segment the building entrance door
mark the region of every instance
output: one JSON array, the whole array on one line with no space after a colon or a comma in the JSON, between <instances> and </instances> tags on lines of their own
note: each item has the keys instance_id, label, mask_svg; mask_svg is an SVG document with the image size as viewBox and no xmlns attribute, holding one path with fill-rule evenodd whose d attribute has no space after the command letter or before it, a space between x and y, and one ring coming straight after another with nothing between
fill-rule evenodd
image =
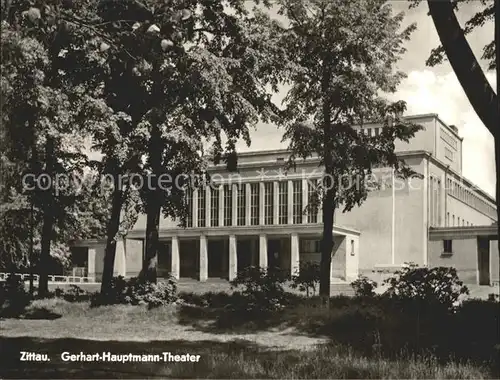
<instances>
[{"instance_id":1,"label":"building entrance door","mask_svg":"<svg viewBox=\"0 0 500 380\"><path fill-rule=\"evenodd\" d=\"M244 270L252 265L252 259L250 241L245 239L241 240L237 240L237 262L238 272Z\"/></svg>"},{"instance_id":2,"label":"building entrance door","mask_svg":"<svg viewBox=\"0 0 500 380\"><path fill-rule=\"evenodd\" d=\"M268 242L267 253L268 251L268 267L271 268L279 268L280 266L280 259L281 243L280 239L269 239Z\"/></svg>"},{"instance_id":3,"label":"building entrance door","mask_svg":"<svg viewBox=\"0 0 500 380\"><path fill-rule=\"evenodd\" d=\"M489 243L489 239L485 238L478 238L477 246L479 280L478 278L479 285L490 285L490 258Z\"/></svg>"}]
</instances>

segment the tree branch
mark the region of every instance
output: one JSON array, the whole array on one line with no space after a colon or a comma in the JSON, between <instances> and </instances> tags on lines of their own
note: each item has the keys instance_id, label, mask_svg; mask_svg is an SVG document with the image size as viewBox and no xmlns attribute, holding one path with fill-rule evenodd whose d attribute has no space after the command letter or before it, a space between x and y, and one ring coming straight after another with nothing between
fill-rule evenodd
<instances>
[{"instance_id":1,"label":"tree branch","mask_svg":"<svg viewBox=\"0 0 500 380\"><path fill-rule=\"evenodd\" d=\"M116 45L116 44L113 40L108 37L103 33L96 29L96 27L85 22L85 21L73 16L69 18L66 14L65 17L61 17L61 19L67 22L78 26L87 28L91 30L98 36L102 38L107 42L112 45ZM121 47L124 52L131 58L137 61L137 57L133 56L128 50L122 47Z\"/></svg>"},{"instance_id":2,"label":"tree branch","mask_svg":"<svg viewBox=\"0 0 500 380\"><path fill-rule=\"evenodd\" d=\"M445 0L438 1L428 0L429 11L433 20L440 39L449 61L458 79L468 98L470 103L481 120L495 138L500 134L500 116L497 104L498 99L486 78L469 45L455 15L453 5L450 0L444 1Z\"/></svg>"}]
</instances>

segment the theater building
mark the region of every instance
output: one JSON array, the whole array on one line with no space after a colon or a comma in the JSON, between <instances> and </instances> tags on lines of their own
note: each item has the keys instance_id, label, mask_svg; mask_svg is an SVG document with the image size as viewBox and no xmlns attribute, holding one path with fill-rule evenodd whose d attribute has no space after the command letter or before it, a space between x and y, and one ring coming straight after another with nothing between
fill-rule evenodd
<instances>
[{"instance_id":1,"label":"theater building","mask_svg":"<svg viewBox=\"0 0 500 380\"><path fill-rule=\"evenodd\" d=\"M409 262L425 266L443 265L456 266L473 283L498 281L498 255L492 225L497 219L494 199L462 176L462 141L456 127L447 125L434 114L407 117L425 128L408 143L396 141L396 150L399 156L422 177L403 180L394 177L391 168L374 169L368 196L362 205L346 213L336 209L333 232L335 245L332 253L331 282L350 282L359 275L396 269ZM239 154L237 173L226 172L224 164L210 167L212 183L189 193L190 215L187 228L179 227L176 221L163 218L160 223L161 250L158 255L157 269L159 278L171 272L176 278L195 278L202 281L212 278L233 279L238 271L247 266L258 265L262 267L277 266L293 274L301 261L320 261L321 210L304 212L315 185L324 175L317 158L297 161L296 169L285 173L284 164L289 156L286 150L248 152ZM137 276L142 266L146 217L142 215L123 241L118 242L115 269L116 275ZM79 241L74 250L86 258L87 274L99 280L102 273L104 249L104 241ZM359 132L374 136L379 134L382 126L368 123ZM463 238L469 242L465 245L459 242Z\"/></svg>"}]
</instances>

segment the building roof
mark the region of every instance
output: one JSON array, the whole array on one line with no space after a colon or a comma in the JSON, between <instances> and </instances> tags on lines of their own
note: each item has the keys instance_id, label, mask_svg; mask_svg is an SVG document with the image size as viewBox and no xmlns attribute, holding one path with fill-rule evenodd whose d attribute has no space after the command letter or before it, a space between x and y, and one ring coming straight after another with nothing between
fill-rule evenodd
<instances>
[{"instance_id":1,"label":"building roof","mask_svg":"<svg viewBox=\"0 0 500 380\"><path fill-rule=\"evenodd\" d=\"M478 226L456 227L429 227L429 239L432 240L456 240L477 237L487 237L491 239L498 239L498 230L496 225L488 225L484 226Z\"/></svg>"}]
</instances>

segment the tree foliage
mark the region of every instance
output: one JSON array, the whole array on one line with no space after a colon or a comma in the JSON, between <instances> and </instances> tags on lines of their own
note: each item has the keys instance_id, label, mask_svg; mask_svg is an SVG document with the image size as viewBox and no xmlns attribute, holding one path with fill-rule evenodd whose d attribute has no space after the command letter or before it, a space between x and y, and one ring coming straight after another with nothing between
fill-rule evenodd
<instances>
[{"instance_id":1,"label":"tree foliage","mask_svg":"<svg viewBox=\"0 0 500 380\"><path fill-rule=\"evenodd\" d=\"M28 36L41 56L31 64L40 72L43 89L41 104L23 115L34 115L34 123L45 122L43 127L55 129L48 140L55 151L42 156L49 146L43 143L43 133L38 131L36 138L43 145L37 150L43 171L49 169L51 177L58 173L58 164L72 162L68 157L63 157L62 137L91 136L95 148L103 154L103 160L89 164L102 175L111 175L113 188L110 194L110 215L106 229L107 242L103 285L112 277L116 240L134 221L134 216L141 211L147 213L146 255L143 269L146 276L155 281L155 264L158 245L158 231L161 212L184 223L187 215L184 187L193 185L188 182L162 189L157 181L163 174L173 179L187 173L203 173L206 164L201 141L213 138L213 157L216 163L223 159L232 171L237 165L235 146L240 137L249 143L248 129L260 120L269 121L276 118L277 110L271 102L265 85L277 86L279 73L276 69L281 63L284 52L271 32L274 23L262 12L249 13L243 0L231 0L224 3L203 0L171 1L148 0L144 1L41 1L11 1L3 3L9 33ZM45 211L59 203L52 194L43 193ZM42 211L46 235L50 233L52 220ZM130 179L133 174L141 181L139 190ZM66 201L63 210L75 202Z\"/></svg>"},{"instance_id":2,"label":"tree foliage","mask_svg":"<svg viewBox=\"0 0 500 380\"><path fill-rule=\"evenodd\" d=\"M472 3L476 5L480 4L481 9L470 17L465 23L463 30L464 35L466 36L470 34L475 30L482 27L487 23L494 22L495 6L494 1L490 0L456 0L451 2L455 11L459 11L461 6L468 5ZM487 62L487 70L496 70L495 47L495 42L494 39L483 47L481 59ZM431 53L426 62L427 65L432 67L442 63L446 60L446 53L443 44L437 47L432 49ZM411 0L411 8L418 6L422 0Z\"/></svg>"},{"instance_id":3,"label":"tree foliage","mask_svg":"<svg viewBox=\"0 0 500 380\"><path fill-rule=\"evenodd\" d=\"M290 140L290 167L299 159L317 155L320 159L320 165L324 166L326 175L318 190L322 193L317 199L322 203L324 227L322 245L320 294L324 299L329 296L330 263L333 244L332 234L334 210L340 207L347 212L367 198L366 178L376 166L390 166L403 175L409 175L413 171L398 159L394 151L396 139L407 141L421 128L400 117L406 108L404 102L389 103L382 94L395 92L404 74L394 70L394 66L405 50L403 44L415 28L414 24L400 32L403 13L392 16L392 7L383 0L374 0L334 3L328 1L316 0L312 1L279 1L280 12L289 19L290 27L282 32L282 43L289 53L290 68L287 73L287 79L292 87L285 98L286 116L284 138ZM383 123L382 133L377 136L367 136L356 129L355 125L361 126L368 121L378 121ZM356 186L345 186L352 178L356 179Z\"/></svg>"},{"instance_id":4,"label":"tree foliage","mask_svg":"<svg viewBox=\"0 0 500 380\"><path fill-rule=\"evenodd\" d=\"M320 279L320 266L318 263L309 261L301 261L299 265L299 269L292 276L292 281L290 285L292 289L297 289L302 292L305 292L308 298L311 294L316 296L316 292Z\"/></svg>"},{"instance_id":5,"label":"tree foliage","mask_svg":"<svg viewBox=\"0 0 500 380\"><path fill-rule=\"evenodd\" d=\"M2 266L20 268L28 266L28 261L39 261L39 269L46 274L52 261L50 254L64 262L68 255L68 240L93 233L91 227L87 228L87 222L97 222L93 215L89 217L86 205L93 202L87 193L72 185L71 178L80 178L88 160L83 150L83 144L86 119L81 116L83 87L69 84L65 73L59 65L60 52L57 29L51 17L51 9L48 5L40 10L43 4L20 1L2 2L2 27L1 31L2 65L1 81L2 89L2 194L1 227L4 238L2 249ZM34 257L28 259L31 243L31 232L34 240Z\"/></svg>"},{"instance_id":6,"label":"tree foliage","mask_svg":"<svg viewBox=\"0 0 500 380\"><path fill-rule=\"evenodd\" d=\"M143 275L155 282L159 223L161 211L167 216L186 221L185 187L192 187L193 183L183 182L161 188L160 178L176 179L188 173L203 174L207 162L202 154L202 140L214 137L214 161L224 159L230 170L236 167L235 143L240 137L248 141L248 128L262 120L267 121L275 117L276 111L264 86L272 77L269 67L279 61L279 55L271 55L266 51L262 31L254 26L242 1L230 1L226 5L204 1L174 2L167 3L150 0L140 6L135 2L108 1L97 8L93 31L95 45L101 52L101 77L103 120L118 119L116 124L100 123L94 134L102 144L99 148L105 153L105 160L113 175L135 172L140 174L147 186L141 186L139 209L147 214L145 261L143 265ZM129 196L125 192L117 202L117 210ZM116 232L116 222L113 230L108 230L108 239L112 239ZM259 13L261 27L268 21ZM115 221L120 212L113 212Z\"/></svg>"},{"instance_id":7,"label":"tree foliage","mask_svg":"<svg viewBox=\"0 0 500 380\"><path fill-rule=\"evenodd\" d=\"M391 298L423 302L430 306L435 306L439 304L451 308L456 306L461 296L469 293L468 289L458 277L456 269L448 267L420 268L414 265L409 265L398 271L391 277L383 282L389 286L385 295Z\"/></svg>"},{"instance_id":8,"label":"tree foliage","mask_svg":"<svg viewBox=\"0 0 500 380\"><path fill-rule=\"evenodd\" d=\"M488 81L465 36L479 26L493 18L495 6L489 6L490 2L480 1L483 6L488 5L484 11L478 13L466 23L465 30L461 27L456 16L455 12L459 5L468 1L432 1L428 0L427 4L442 45L432 51L431 55L426 64L433 66L442 62L446 53L448 59L471 104L481 120L493 136L497 137L500 114L498 103L498 98ZM499 60L500 54L495 58L494 42L485 46L483 57L489 61L489 68L497 67L495 61ZM419 5L420 0L411 2L413 6ZM497 20L496 29L500 31Z\"/></svg>"}]
</instances>

